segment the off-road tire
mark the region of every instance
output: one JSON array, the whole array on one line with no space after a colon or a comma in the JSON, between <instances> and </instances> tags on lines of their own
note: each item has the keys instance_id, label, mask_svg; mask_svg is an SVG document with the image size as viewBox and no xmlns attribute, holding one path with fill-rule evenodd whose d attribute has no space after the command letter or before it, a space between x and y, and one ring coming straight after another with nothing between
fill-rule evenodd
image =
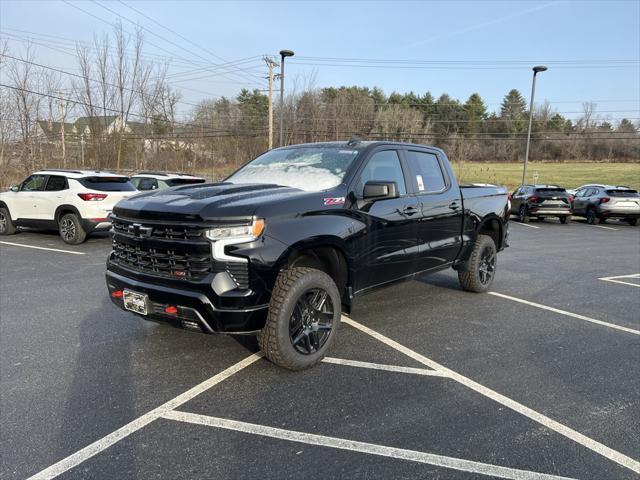
<instances>
[{"instance_id":1,"label":"off-road tire","mask_svg":"<svg viewBox=\"0 0 640 480\"><path fill-rule=\"evenodd\" d=\"M467 263L467 267L458 271L459 283L464 290L477 293L483 293L488 291L492 284L495 277L495 271L497 264L497 249L492 237L485 235L478 235L473 250ZM487 248L491 249L494 255L493 272L489 281L485 283L481 280L480 271L482 258L480 258Z\"/></svg>"},{"instance_id":2,"label":"off-road tire","mask_svg":"<svg viewBox=\"0 0 640 480\"><path fill-rule=\"evenodd\" d=\"M258 343L266 358L276 365L291 370L303 370L312 367L320 362L333 342L338 329L341 315L341 301L338 289L332 278L320 270L304 267L294 267L281 270L276 280L269 306L268 316L265 326L258 336ZM327 292L333 307L333 319L332 328L329 333L329 337L321 347L315 352L307 355L299 353L294 347L290 338L289 325L293 310L300 297L312 288L320 288Z\"/></svg>"},{"instance_id":3,"label":"off-road tire","mask_svg":"<svg viewBox=\"0 0 640 480\"><path fill-rule=\"evenodd\" d=\"M16 228L12 220L8 209L4 207L0 207L0 235L12 235L16 233Z\"/></svg>"},{"instance_id":4,"label":"off-road tire","mask_svg":"<svg viewBox=\"0 0 640 480\"><path fill-rule=\"evenodd\" d=\"M518 216L518 221L522 223L528 223L530 219L530 217L527 213L527 208L525 205L521 205L519 209Z\"/></svg>"},{"instance_id":5,"label":"off-road tire","mask_svg":"<svg viewBox=\"0 0 640 480\"><path fill-rule=\"evenodd\" d=\"M58 223L59 225L59 232L61 237L65 243L75 245L83 243L86 240L87 234L83 228L80 221L76 215L72 213L68 213L61 216Z\"/></svg>"},{"instance_id":6,"label":"off-road tire","mask_svg":"<svg viewBox=\"0 0 640 480\"><path fill-rule=\"evenodd\" d=\"M560 219L560 223L562 224L566 224L571 223L571 216L569 215L565 215L567 216L561 216Z\"/></svg>"}]
</instances>

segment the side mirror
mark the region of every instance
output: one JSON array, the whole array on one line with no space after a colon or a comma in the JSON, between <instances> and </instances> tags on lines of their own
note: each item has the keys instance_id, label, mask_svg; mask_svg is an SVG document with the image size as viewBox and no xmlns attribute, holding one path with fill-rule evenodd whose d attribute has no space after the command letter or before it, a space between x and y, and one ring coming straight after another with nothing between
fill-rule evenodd
<instances>
[{"instance_id":1,"label":"side mirror","mask_svg":"<svg viewBox=\"0 0 640 480\"><path fill-rule=\"evenodd\" d=\"M390 181L372 181L366 182L363 195L364 200L377 200L397 198L399 196L396 182Z\"/></svg>"},{"instance_id":2,"label":"side mirror","mask_svg":"<svg viewBox=\"0 0 640 480\"><path fill-rule=\"evenodd\" d=\"M18 192L19 190L19 186L15 185L12 185L9 190L12 192Z\"/></svg>"}]
</instances>

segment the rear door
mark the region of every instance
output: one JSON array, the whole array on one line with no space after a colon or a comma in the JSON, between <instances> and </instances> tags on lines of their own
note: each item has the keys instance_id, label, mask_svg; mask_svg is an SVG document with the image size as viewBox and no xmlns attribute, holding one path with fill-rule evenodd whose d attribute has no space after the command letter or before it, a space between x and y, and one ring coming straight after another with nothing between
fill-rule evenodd
<instances>
[{"instance_id":1,"label":"rear door","mask_svg":"<svg viewBox=\"0 0 640 480\"><path fill-rule=\"evenodd\" d=\"M576 192L573 202L573 209L574 213L579 214L584 214L585 212L587 200L586 194L589 190L589 188L582 188Z\"/></svg>"},{"instance_id":2,"label":"rear door","mask_svg":"<svg viewBox=\"0 0 640 480\"><path fill-rule=\"evenodd\" d=\"M45 220L55 220L55 212L58 206L63 203L64 191L68 189L68 186L66 177L57 175L49 175L43 191L37 194L37 200L35 208L35 218Z\"/></svg>"},{"instance_id":3,"label":"rear door","mask_svg":"<svg viewBox=\"0 0 640 480\"><path fill-rule=\"evenodd\" d=\"M462 218L463 214L461 193L449 177L442 158L436 153L432 151L407 148L404 152L411 177L412 186L417 195L420 205L417 236L418 242L418 261L416 272L444 266L454 261L461 247Z\"/></svg>"},{"instance_id":4,"label":"rear door","mask_svg":"<svg viewBox=\"0 0 640 480\"><path fill-rule=\"evenodd\" d=\"M398 149L385 147L374 151L361 169L353 189L358 201L358 214L366 227L362 236L354 242L354 251L357 255L356 291L388 282L407 276L414 272L417 255L417 224L419 217L419 204L407 181L406 167L401 160ZM399 194L398 198L373 201L362 201L364 185L369 180L388 181L396 182Z\"/></svg>"}]
</instances>

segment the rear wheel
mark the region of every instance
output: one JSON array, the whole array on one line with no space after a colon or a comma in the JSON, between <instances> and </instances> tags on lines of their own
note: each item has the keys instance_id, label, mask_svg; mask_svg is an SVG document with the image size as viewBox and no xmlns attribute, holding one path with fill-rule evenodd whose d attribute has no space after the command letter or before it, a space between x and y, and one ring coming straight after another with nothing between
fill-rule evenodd
<instances>
[{"instance_id":1,"label":"rear wheel","mask_svg":"<svg viewBox=\"0 0 640 480\"><path fill-rule=\"evenodd\" d=\"M528 223L530 219L529 215L528 214L527 209L525 205L521 205L519 209L518 220L522 223Z\"/></svg>"},{"instance_id":2,"label":"rear wheel","mask_svg":"<svg viewBox=\"0 0 640 480\"><path fill-rule=\"evenodd\" d=\"M593 225L597 225L600 221L594 209L589 209L591 210L588 210L586 215L587 221L587 223Z\"/></svg>"},{"instance_id":3,"label":"rear wheel","mask_svg":"<svg viewBox=\"0 0 640 480\"><path fill-rule=\"evenodd\" d=\"M10 235L14 234L16 230L11 218L10 214L7 208L3 207L0 207L0 235Z\"/></svg>"},{"instance_id":4,"label":"rear wheel","mask_svg":"<svg viewBox=\"0 0 640 480\"><path fill-rule=\"evenodd\" d=\"M560 219L560 223L562 224L566 224L571 222L571 216L567 215L565 216L561 216Z\"/></svg>"},{"instance_id":5,"label":"rear wheel","mask_svg":"<svg viewBox=\"0 0 640 480\"><path fill-rule=\"evenodd\" d=\"M638 219L636 218L631 218L626 220L631 226L636 226L638 222Z\"/></svg>"},{"instance_id":6,"label":"rear wheel","mask_svg":"<svg viewBox=\"0 0 640 480\"><path fill-rule=\"evenodd\" d=\"M341 301L338 289L331 277L322 271L305 267L295 267L283 270L279 274L271 298L266 325L258 336L259 345L267 358L276 365L292 370L301 370L312 367L322 360L334 339L341 316Z\"/></svg>"},{"instance_id":7,"label":"rear wheel","mask_svg":"<svg viewBox=\"0 0 640 480\"><path fill-rule=\"evenodd\" d=\"M70 244L79 244L85 241L87 235L76 214L68 213L62 216L59 221L59 233L64 242Z\"/></svg>"},{"instance_id":8,"label":"rear wheel","mask_svg":"<svg viewBox=\"0 0 640 480\"><path fill-rule=\"evenodd\" d=\"M497 249L492 237L485 235L479 235L476 241L472 252L465 269L457 271L460 284L464 290L478 293L482 293L488 291L494 279L497 263Z\"/></svg>"}]
</instances>

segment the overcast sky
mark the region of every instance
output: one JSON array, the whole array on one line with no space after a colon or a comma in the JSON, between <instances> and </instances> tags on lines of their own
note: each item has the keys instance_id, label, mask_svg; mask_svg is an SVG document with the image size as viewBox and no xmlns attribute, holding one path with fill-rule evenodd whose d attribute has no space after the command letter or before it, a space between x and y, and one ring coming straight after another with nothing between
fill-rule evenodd
<instances>
[{"instance_id":1,"label":"overcast sky","mask_svg":"<svg viewBox=\"0 0 640 480\"><path fill-rule=\"evenodd\" d=\"M348 85L379 86L385 91L447 93L464 101L472 92L479 92L493 110L510 88L517 88L529 98L532 64L548 64L551 68L539 77L537 100L549 99L556 110L574 118L583 101L595 101L601 117L640 119L640 1L606 1L382 2L293 2L206 1L196 2L156 1L26 1L0 0L0 28L13 53L20 53L25 38L31 37L36 44L36 61L71 71L78 71L72 53L74 41L91 41L94 35L108 32L121 14L124 28L133 32L135 22L145 28L145 52L150 58L171 57L171 73L189 72L197 68L208 68L219 63L248 59L225 74L203 71L173 77L173 86L183 89L183 100L194 102L203 98L235 95L241 87L263 88L266 69L260 55L275 54L282 48L295 50L296 57L287 60L287 89L296 78L300 85L314 77L316 87ZM391 64L390 60L412 61ZM319 57L340 59L322 61Z\"/></svg>"}]
</instances>

